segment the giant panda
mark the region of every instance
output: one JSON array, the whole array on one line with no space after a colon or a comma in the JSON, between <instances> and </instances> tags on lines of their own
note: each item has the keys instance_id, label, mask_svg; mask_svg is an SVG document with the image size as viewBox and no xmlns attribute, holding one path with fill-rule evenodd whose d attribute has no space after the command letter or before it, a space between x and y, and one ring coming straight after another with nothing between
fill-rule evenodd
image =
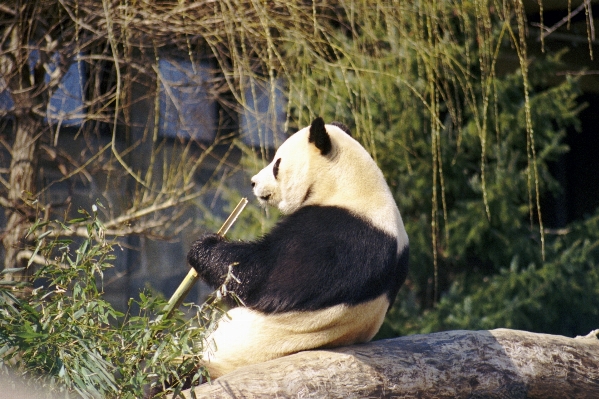
<instances>
[{"instance_id":1,"label":"giant panda","mask_svg":"<svg viewBox=\"0 0 599 399\"><path fill-rule=\"evenodd\" d=\"M235 277L227 280L227 290L235 293L242 304L230 301L231 309L208 339L215 344L204 352L205 365L213 379L243 366L268 360L305 350L336 347L370 341L378 331L386 314L407 274L409 243L401 216L381 171L366 150L339 124L326 124L319 116L312 124L289 137L278 149L272 162L251 179L254 194L261 204L277 207L284 216L268 234L251 242L230 241L218 235L207 235L194 242L188 254L188 262L211 287L221 287L230 269Z\"/></svg>"}]
</instances>

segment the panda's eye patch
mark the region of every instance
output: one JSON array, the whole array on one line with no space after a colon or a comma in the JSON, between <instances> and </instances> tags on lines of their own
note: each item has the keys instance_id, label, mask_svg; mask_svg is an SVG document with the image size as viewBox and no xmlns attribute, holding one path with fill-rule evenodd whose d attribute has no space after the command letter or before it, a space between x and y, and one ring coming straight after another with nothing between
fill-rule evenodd
<instances>
[{"instance_id":1,"label":"panda's eye patch","mask_svg":"<svg viewBox=\"0 0 599 399\"><path fill-rule=\"evenodd\" d=\"M281 158L277 159L273 167L273 172L275 179L277 179L279 171L279 167L281 160Z\"/></svg>"}]
</instances>

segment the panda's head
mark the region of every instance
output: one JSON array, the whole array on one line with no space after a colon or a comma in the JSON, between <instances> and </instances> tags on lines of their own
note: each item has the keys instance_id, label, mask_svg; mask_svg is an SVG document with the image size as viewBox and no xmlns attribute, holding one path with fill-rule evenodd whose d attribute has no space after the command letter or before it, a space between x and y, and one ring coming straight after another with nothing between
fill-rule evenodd
<instances>
[{"instance_id":1,"label":"panda's head","mask_svg":"<svg viewBox=\"0 0 599 399\"><path fill-rule=\"evenodd\" d=\"M282 213L289 214L303 206L317 194L315 184L320 181L319 187L329 179L321 174L328 169L338 149L333 147L331 137L322 118L317 118L310 127L304 128L290 137L281 145L276 153L272 162L251 179L254 193L263 205L269 205L279 208Z\"/></svg>"},{"instance_id":2,"label":"panda's head","mask_svg":"<svg viewBox=\"0 0 599 399\"><path fill-rule=\"evenodd\" d=\"M401 220L392 196L380 170L372 158L362 146L348 134L347 129L341 124L326 124L320 116L314 120L310 126L302 129L288 138L278 149L272 162L251 179L254 193L262 204L277 207L283 214L290 214L305 206L311 205L324 206L335 206L344 208L359 216L364 217L385 230L396 233Z\"/></svg>"}]
</instances>

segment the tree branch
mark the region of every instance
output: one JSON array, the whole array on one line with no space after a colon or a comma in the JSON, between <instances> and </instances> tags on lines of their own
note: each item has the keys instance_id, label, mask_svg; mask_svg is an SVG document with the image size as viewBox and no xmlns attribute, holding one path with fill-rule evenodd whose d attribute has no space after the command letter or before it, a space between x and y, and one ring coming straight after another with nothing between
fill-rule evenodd
<instances>
[{"instance_id":1,"label":"tree branch","mask_svg":"<svg viewBox=\"0 0 599 399\"><path fill-rule=\"evenodd\" d=\"M584 9L588 5L586 0L585 0L574 10L569 13L558 22L551 27L546 27L538 25L541 30L540 35L538 39L540 41L546 37L565 24L569 23L570 19L576 15Z\"/></svg>"},{"instance_id":2,"label":"tree branch","mask_svg":"<svg viewBox=\"0 0 599 399\"><path fill-rule=\"evenodd\" d=\"M133 209L113 219L103 222L105 229L105 234L111 236L122 236L126 235L147 233L150 229L165 225L168 221L170 217L166 217L153 221L146 221L139 226L132 227L126 225L132 222L139 219L182 204L197 198L203 194L204 190L177 197L170 197L161 202L156 202L141 209ZM82 226L68 230L62 230L58 233L53 233L49 235L52 237L58 236L65 237L76 236L83 237L87 237L88 233L86 227ZM184 189L185 190L189 189L191 185Z\"/></svg>"},{"instance_id":3,"label":"tree branch","mask_svg":"<svg viewBox=\"0 0 599 399\"><path fill-rule=\"evenodd\" d=\"M452 331L423 335L417 335L330 350L308 351L243 368L194 389L196 397L224 398L243 397L261 398L274 397L312 397L345 398L351 397L406 398L599 398L599 342L596 331L586 337L573 338L503 329L485 331ZM191 397L191 390L186 390L183 397Z\"/></svg>"}]
</instances>

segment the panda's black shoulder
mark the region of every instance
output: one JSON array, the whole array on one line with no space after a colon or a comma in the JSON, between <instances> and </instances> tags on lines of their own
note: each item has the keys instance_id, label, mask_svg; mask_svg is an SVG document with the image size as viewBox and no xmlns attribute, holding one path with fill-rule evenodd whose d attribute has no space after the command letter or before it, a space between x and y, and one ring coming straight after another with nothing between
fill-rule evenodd
<instances>
[{"instance_id":1,"label":"panda's black shoulder","mask_svg":"<svg viewBox=\"0 0 599 399\"><path fill-rule=\"evenodd\" d=\"M291 229L295 234L299 228L304 232L309 232L316 233L319 231L327 231L332 230L342 234L348 230L355 229L365 229L369 230L374 228L368 221L353 214L349 211L341 207L310 205L301 208L292 214L285 216L277 226L279 230L286 229Z\"/></svg>"}]
</instances>

